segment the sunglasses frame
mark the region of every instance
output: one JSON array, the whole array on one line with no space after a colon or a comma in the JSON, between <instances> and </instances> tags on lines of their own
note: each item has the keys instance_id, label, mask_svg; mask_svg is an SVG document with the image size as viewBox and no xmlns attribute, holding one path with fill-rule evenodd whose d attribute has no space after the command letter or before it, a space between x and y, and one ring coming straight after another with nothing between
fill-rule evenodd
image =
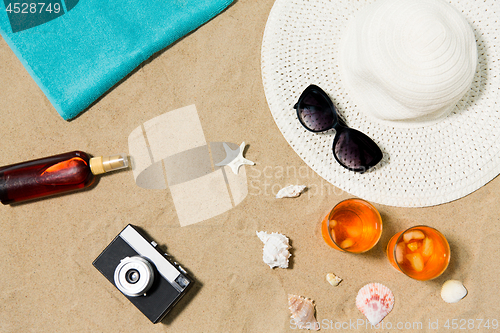
<instances>
[{"instance_id":1,"label":"sunglasses frame","mask_svg":"<svg viewBox=\"0 0 500 333\"><path fill-rule=\"evenodd\" d=\"M357 172L362 174L380 162L383 156L383 153L375 142L365 134L348 126L338 113L330 97L318 86L311 84L303 91L299 98L297 103L293 107L296 111L298 120L304 128L311 132L318 133L327 131L334 128L336 132L332 147L333 156L340 165L351 171ZM377 149L374 153L374 157L372 163L359 168L353 168L346 165L340 160L335 152L335 147L340 138L340 134L345 131L349 131L356 134L359 138L366 140L367 139L374 143ZM299 106L308 95L313 92L316 92L326 100L333 114L333 120L332 125L325 129L319 130L312 130L304 123L300 115Z\"/></svg>"}]
</instances>

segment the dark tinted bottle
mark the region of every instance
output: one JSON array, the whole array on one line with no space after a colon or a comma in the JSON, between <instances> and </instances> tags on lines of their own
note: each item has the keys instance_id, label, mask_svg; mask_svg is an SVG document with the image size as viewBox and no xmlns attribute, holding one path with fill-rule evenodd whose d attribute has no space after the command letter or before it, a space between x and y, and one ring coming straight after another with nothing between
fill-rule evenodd
<instances>
[{"instance_id":1,"label":"dark tinted bottle","mask_svg":"<svg viewBox=\"0 0 500 333\"><path fill-rule=\"evenodd\" d=\"M76 190L91 186L95 181L96 175L110 171L128 167L128 160L126 156L122 155L117 155L109 157L92 157L86 153L81 151L75 151L66 153L29 161L2 167L0 167L0 199L3 204L9 204L48 196Z\"/></svg>"}]
</instances>

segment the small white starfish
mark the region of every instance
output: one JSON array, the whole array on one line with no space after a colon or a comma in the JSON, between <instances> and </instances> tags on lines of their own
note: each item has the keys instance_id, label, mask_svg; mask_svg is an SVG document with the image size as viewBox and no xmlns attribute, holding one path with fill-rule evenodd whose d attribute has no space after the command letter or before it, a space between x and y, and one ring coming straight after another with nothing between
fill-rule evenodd
<instances>
[{"instance_id":1,"label":"small white starfish","mask_svg":"<svg viewBox=\"0 0 500 333\"><path fill-rule=\"evenodd\" d=\"M223 146L226 153L226 158L222 161L214 165L223 166L228 165L232 170L234 174L238 174L240 165L254 165L255 163L243 157L243 153L245 146L245 142L242 142L238 149L232 150L224 141Z\"/></svg>"}]
</instances>

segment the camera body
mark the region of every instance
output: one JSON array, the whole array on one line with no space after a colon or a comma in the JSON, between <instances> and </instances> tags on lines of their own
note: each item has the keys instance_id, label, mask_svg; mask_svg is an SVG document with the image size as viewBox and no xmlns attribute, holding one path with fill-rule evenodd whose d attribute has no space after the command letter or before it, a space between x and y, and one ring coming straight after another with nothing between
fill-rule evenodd
<instances>
[{"instance_id":1,"label":"camera body","mask_svg":"<svg viewBox=\"0 0 500 333\"><path fill-rule=\"evenodd\" d=\"M193 283L193 281L181 266L167 259L167 255L159 251L155 242L147 239L135 228L129 223L120 233L93 262L93 266L97 269L113 284L149 319L154 323L158 323L179 300L186 292Z\"/></svg>"}]
</instances>

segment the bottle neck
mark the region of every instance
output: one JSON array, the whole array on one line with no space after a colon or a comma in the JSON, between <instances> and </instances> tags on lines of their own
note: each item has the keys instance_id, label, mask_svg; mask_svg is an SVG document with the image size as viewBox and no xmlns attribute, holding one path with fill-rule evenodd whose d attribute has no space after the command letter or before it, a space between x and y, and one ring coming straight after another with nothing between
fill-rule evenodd
<instances>
[{"instance_id":1,"label":"bottle neck","mask_svg":"<svg viewBox=\"0 0 500 333\"><path fill-rule=\"evenodd\" d=\"M91 171L95 175L102 174L108 172L116 170L123 169L128 167L128 157L124 154L115 155L104 157L103 156L91 158L89 162Z\"/></svg>"}]
</instances>

